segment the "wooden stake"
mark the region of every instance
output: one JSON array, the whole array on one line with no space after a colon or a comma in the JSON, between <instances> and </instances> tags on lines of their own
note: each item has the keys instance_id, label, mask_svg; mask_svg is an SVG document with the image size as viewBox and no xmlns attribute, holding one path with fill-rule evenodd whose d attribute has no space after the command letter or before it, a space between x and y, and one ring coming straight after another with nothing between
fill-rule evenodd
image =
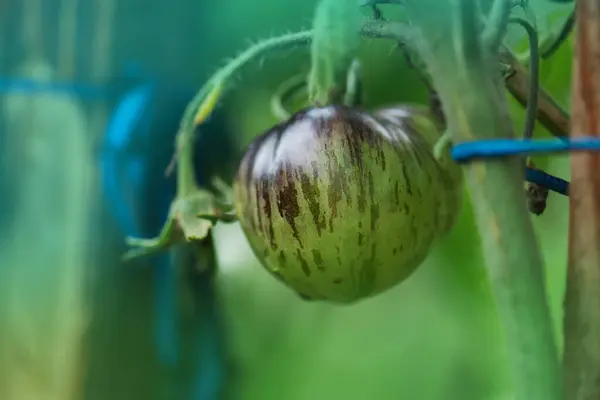
<instances>
[{"instance_id":1,"label":"wooden stake","mask_svg":"<svg viewBox=\"0 0 600 400\"><path fill-rule=\"evenodd\" d=\"M565 338L564 363L565 399L569 400L600 399L600 152L581 152L571 155L570 219L569 234L569 247L564 327ZM576 14L576 34L573 75L571 133L572 137L592 136L600 137L600 2L596 0L578 0Z\"/></svg>"}]
</instances>

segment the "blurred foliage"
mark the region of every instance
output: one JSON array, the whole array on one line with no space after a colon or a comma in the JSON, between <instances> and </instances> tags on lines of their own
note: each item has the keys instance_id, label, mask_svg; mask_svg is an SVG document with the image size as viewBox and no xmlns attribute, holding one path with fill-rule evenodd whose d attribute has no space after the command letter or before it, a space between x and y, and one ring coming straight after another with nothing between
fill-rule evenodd
<instances>
[{"instance_id":1,"label":"blurred foliage","mask_svg":"<svg viewBox=\"0 0 600 400\"><path fill-rule=\"evenodd\" d=\"M0 245L0 399L37 399L60 400L74 396L81 390L82 361L79 355L83 344L81 338L87 327L84 280L87 271L85 235L88 224L93 162L87 149L85 133L89 128L84 113L78 103L69 97L45 94L34 97L12 92L4 98L0 108L0 114L4 123L3 144L11 151L3 151L15 178L9 190L16 200L9 206L10 213L2 213L2 231ZM43 63L34 62L22 65L21 74L32 79L49 80L51 68Z\"/></svg>"}]
</instances>

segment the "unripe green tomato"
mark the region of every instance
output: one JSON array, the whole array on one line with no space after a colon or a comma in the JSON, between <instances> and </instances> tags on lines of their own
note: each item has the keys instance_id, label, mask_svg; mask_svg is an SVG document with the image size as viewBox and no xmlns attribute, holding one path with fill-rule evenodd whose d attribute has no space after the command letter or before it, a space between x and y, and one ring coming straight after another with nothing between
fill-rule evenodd
<instances>
[{"instance_id":1,"label":"unripe green tomato","mask_svg":"<svg viewBox=\"0 0 600 400\"><path fill-rule=\"evenodd\" d=\"M442 133L426 108L405 106L383 109L373 113L342 106L307 108L259 137L250 145L240 164L234 188L236 212L251 247L266 269L303 297L342 303L348 303L377 294L397 284L409 276L427 256L430 247L436 238L450 229L459 211L462 190L460 168L447 157L437 161L433 154L433 146Z\"/></svg>"}]
</instances>

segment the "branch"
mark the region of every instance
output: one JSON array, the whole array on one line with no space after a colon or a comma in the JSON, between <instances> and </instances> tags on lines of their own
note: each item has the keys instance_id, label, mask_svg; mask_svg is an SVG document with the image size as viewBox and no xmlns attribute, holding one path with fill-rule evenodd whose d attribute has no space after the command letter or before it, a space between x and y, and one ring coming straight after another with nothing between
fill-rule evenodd
<instances>
[{"instance_id":1,"label":"branch","mask_svg":"<svg viewBox=\"0 0 600 400\"><path fill-rule=\"evenodd\" d=\"M527 94L526 118L523 136L525 138L532 138L533 136L538 110L539 74L539 64L540 62L538 37L535 28L526 21L520 18L510 18L509 22L518 23L526 32L529 40L530 56L530 75L529 73L530 85ZM493 50L496 51L497 47Z\"/></svg>"},{"instance_id":2,"label":"branch","mask_svg":"<svg viewBox=\"0 0 600 400\"><path fill-rule=\"evenodd\" d=\"M569 116L543 88L539 88L538 93L538 103L537 120L553 135L559 137L565 137L569 131ZM417 39L416 30L401 22L374 21L368 20L363 25L362 32L365 37L391 39L399 42L405 46L413 46ZM507 88L511 94L522 106L526 108L528 104L528 93L530 86L530 77L527 70L508 49L503 48L500 57L503 63L509 65L512 69L512 75L505 80Z\"/></svg>"},{"instance_id":3,"label":"branch","mask_svg":"<svg viewBox=\"0 0 600 400\"><path fill-rule=\"evenodd\" d=\"M538 104L537 119L551 134L557 137L563 137L567 136L570 129L570 125L569 116L566 111L561 108L548 92L539 87L538 96ZM513 73L510 77L506 79L506 86L511 94L522 106L526 107L528 103L527 96L530 85L530 78L526 69L508 49L503 49L500 56L502 62L508 65L513 69Z\"/></svg>"},{"instance_id":4,"label":"branch","mask_svg":"<svg viewBox=\"0 0 600 400\"><path fill-rule=\"evenodd\" d=\"M579 152L571 155L570 215L567 284L565 303L564 334L565 338L564 365L565 398L571 400L600 399L600 173L600 154L596 152ZM600 5L597 0L578 0L576 8L576 32L573 71L572 105L573 109L572 137L594 136L600 138Z\"/></svg>"}]
</instances>

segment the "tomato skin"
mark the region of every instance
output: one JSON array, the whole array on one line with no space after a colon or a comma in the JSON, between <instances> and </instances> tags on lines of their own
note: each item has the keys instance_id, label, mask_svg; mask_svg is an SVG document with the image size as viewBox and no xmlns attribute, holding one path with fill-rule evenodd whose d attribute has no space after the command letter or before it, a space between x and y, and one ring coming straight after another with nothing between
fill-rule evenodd
<instances>
[{"instance_id":1,"label":"tomato skin","mask_svg":"<svg viewBox=\"0 0 600 400\"><path fill-rule=\"evenodd\" d=\"M432 147L441 132L425 110L417 107L392 107L371 113L358 109L341 106L325 106L303 110L259 137L250 145L241 162L234 187L236 211L243 229L255 254L267 270L305 298L348 303L380 293L407 278L427 256L431 243L453 225L460 202L460 171L458 166L434 159Z\"/></svg>"}]
</instances>

